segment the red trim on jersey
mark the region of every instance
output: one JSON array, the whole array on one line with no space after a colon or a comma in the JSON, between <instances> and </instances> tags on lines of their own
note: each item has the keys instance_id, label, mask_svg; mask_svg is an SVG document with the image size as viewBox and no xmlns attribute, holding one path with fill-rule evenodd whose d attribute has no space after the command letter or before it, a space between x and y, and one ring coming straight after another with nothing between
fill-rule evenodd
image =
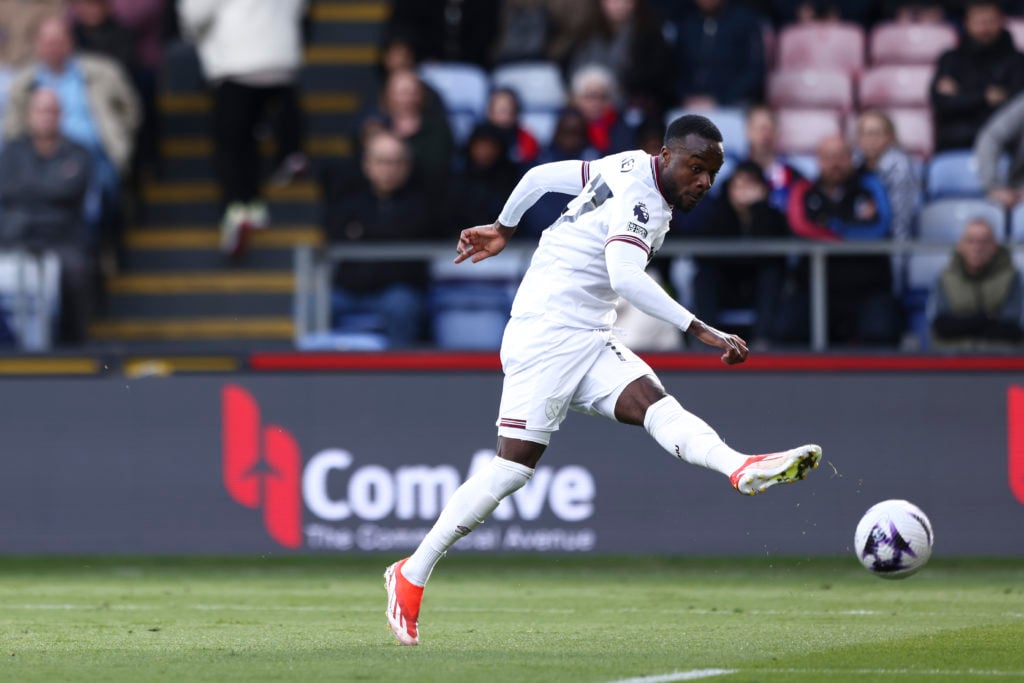
<instances>
[{"instance_id":1,"label":"red trim on jersey","mask_svg":"<svg viewBox=\"0 0 1024 683\"><path fill-rule=\"evenodd\" d=\"M640 239L631 235L615 235L606 240L605 247L612 242L619 241L639 247L649 254L650 252L650 246Z\"/></svg>"},{"instance_id":2,"label":"red trim on jersey","mask_svg":"<svg viewBox=\"0 0 1024 683\"><path fill-rule=\"evenodd\" d=\"M502 427L521 429L526 430L526 420L518 420L506 418L502 418L500 421L499 426Z\"/></svg>"},{"instance_id":3,"label":"red trim on jersey","mask_svg":"<svg viewBox=\"0 0 1024 683\"><path fill-rule=\"evenodd\" d=\"M657 160L658 160L658 155L652 155L651 158L652 173L658 190L668 204L673 205L673 201L666 196L662 188L660 180L660 171Z\"/></svg>"}]
</instances>

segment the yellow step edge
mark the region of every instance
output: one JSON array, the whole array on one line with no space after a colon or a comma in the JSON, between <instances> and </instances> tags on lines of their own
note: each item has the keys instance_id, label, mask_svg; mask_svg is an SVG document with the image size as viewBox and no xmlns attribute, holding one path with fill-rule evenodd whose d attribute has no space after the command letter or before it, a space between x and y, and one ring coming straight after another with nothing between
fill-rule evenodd
<instances>
[{"instance_id":1,"label":"yellow step edge","mask_svg":"<svg viewBox=\"0 0 1024 683\"><path fill-rule=\"evenodd\" d=\"M214 181L158 181L145 184L143 192L144 200L149 203L180 204L220 201L221 193ZM264 187L264 196L271 201L315 202L320 200L320 190L318 185L310 181L298 181L284 187Z\"/></svg>"},{"instance_id":2,"label":"yellow step edge","mask_svg":"<svg viewBox=\"0 0 1024 683\"><path fill-rule=\"evenodd\" d=\"M300 97L301 108L307 113L328 115L333 114L348 114L358 111L361 105L361 98L353 93L327 92L329 93L306 93ZM212 100L209 95L197 92L183 92L181 93L163 93L158 96L157 104L159 111L165 114L206 114L212 109Z\"/></svg>"},{"instance_id":3,"label":"yellow step edge","mask_svg":"<svg viewBox=\"0 0 1024 683\"><path fill-rule=\"evenodd\" d=\"M214 294L290 294L294 292L295 278L290 271L210 272L202 271L196 272L144 273L116 275L107 282L107 291L112 294L135 295Z\"/></svg>"},{"instance_id":4,"label":"yellow step edge","mask_svg":"<svg viewBox=\"0 0 1024 683\"><path fill-rule=\"evenodd\" d=\"M215 227L205 229L173 228L153 229L149 228L130 231L125 236L125 244L128 249L137 250L167 250L220 249L220 237ZM301 245L316 247L324 243L323 233L317 226L300 226L272 225L270 229L253 231L249 235L248 247L257 249L292 248Z\"/></svg>"},{"instance_id":5,"label":"yellow step edge","mask_svg":"<svg viewBox=\"0 0 1024 683\"><path fill-rule=\"evenodd\" d=\"M378 62L379 48L375 45L366 45L351 44L347 45L313 45L305 50L305 60L308 65L327 66L357 65L362 66L374 65Z\"/></svg>"},{"instance_id":6,"label":"yellow step edge","mask_svg":"<svg viewBox=\"0 0 1024 683\"><path fill-rule=\"evenodd\" d=\"M100 370L100 363L97 359L87 358L6 358L0 360L0 375L31 375L98 374Z\"/></svg>"},{"instance_id":7,"label":"yellow step edge","mask_svg":"<svg viewBox=\"0 0 1024 683\"><path fill-rule=\"evenodd\" d=\"M181 136L163 139L160 143L161 154L165 158L182 159L211 157L214 152L213 140L205 136ZM351 140L346 136L331 136L312 136L307 138L303 146L306 153L311 156L335 156L346 157L351 155L352 147ZM260 150L266 156L272 155L275 147L272 140L261 141Z\"/></svg>"},{"instance_id":8,"label":"yellow step edge","mask_svg":"<svg viewBox=\"0 0 1024 683\"><path fill-rule=\"evenodd\" d=\"M294 331L292 318L288 317L265 317L170 318L152 319L141 319L137 318L99 321L90 325L90 335L96 339L108 339L133 340L148 339L171 340L226 339L291 339Z\"/></svg>"},{"instance_id":9,"label":"yellow step edge","mask_svg":"<svg viewBox=\"0 0 1024 683\"><path fill-rule=\"evenodd\" d=\"M357 2L341 4L320 2L313 4L311 14L313 20L319 22L385 22L390 16L390 11L388 3L382 2Z\"/></svg>"},{"instance_id":10,"label":"yellow step edge","mask_svg":"<svg viewBox=\"0 0 1024 683\"><path fill-rule=\"evenodd\" d=\"M221 357L141 357L127 359L124 363L124 374L130 378L165 376L180 372L237 372L240 368L242 363L236 358L228 356Z\"/></svg>"}]
</instances>

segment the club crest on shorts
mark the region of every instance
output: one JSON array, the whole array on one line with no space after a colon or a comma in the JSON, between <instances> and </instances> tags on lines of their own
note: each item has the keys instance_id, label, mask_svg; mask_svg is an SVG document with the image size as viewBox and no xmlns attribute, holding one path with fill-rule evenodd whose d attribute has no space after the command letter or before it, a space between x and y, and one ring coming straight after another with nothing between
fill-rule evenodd
<instances>
[{"instance_id":1,"label":"club crest on shorts","mask_svg":"<svg viewBox=\"0 0 1024 683\"><path fill-rule=\"evenodd\" d=\"M553 420L559 418L563 412L565 404L565 401L560 399L548 399L545 406L545 413L548 418Z\"/></svg>"},{"instance_id":2,"label":"club crest on shorts","mask_svg":"<svg viewBox=\"0 0 1024 683\"><path fill-rule=\"evenodd\" d=\"M647 223L649 219L649 211L644 202L638 202L633 208L633 214L640 223Z\"/></svg>"}]
</instances>

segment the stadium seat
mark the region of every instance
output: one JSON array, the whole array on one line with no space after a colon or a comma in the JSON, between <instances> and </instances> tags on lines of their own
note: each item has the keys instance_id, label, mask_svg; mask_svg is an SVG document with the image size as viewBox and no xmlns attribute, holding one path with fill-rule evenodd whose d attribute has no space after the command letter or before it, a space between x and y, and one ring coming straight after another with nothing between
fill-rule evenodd
<instances>
[{"instance_id":1,"label":"stadium seat","mask_svg":"<svg viewBox=\"0 0 1024 683\"><path fill-rule=\"evenodd\" d=\"M437 92L445 106L453 134L457 142L462 143L467 139L474 126L485 114L490 85L486 72L480 67L473 64L452 62L423 64L418 71L422 80Z\"/></svg>"},{"instance_id":2,"label":"stadium seat","mask_svg":"<svg viewBox=\"0 0 1024 683\"><path fill-rule=\"evenodd\" d=\"M1020 51L1024 51L1024 17L1009 17L1006 21L1006 27L1011 35L1016 48Z\"/></svg>"},{"instance_id":3,"label":"stadium seat","mask_svg":"<svg viewBox=\"0 0 1024 683\"><path fill-rule=\"evenodd\" d=\"M668 111L665 120L666 126L680 116L687 114L699 114L707 117L716 124L723 136L726 155L741 159L746 157L748 147L746 136L746 121L744 109L732 107L722 107L709 110L702 110L679 108Z\"/></svg>"},{"instance_id":4,"label":"stadium seat","mask_svg":"<svg viewBox=\"0 0 1024 683\"><path fill-rule=\"evenodd\" d=\"M958 240L968 220L975 218L985 218L992 226L998 239L1002 240L1006 232L1006 212L1002 206L984 199L941 199L927 203L919 213L916 232L916 239L921 242L943 242L953 245Z\"/></svg>"},{"instance_id":5,"label":"stadium seat","mask_svg":"<svg viewBox=\"0 0 1024 683\"><path fill-rule=\"evenodd\" d=\"M813 154L821 140L828 136L842 133L842 123L840 114L833 110L801 109L790 109L784 108L777 110L777 136L776 145L780 152L788 154Z\"/></svg>"},{"instance_id":6,"label":"stadium seat","mask_svg":"<svg viewBox=\"0 0 1024 683\"><path fill-rule=\"evenodd\" d=\"M853 105L853 82L847 72L838 69L797 68L778 70L768 75L767 96L769 104L774 107L835 109L844 113L850 111Z\"/></svg>"},{"instance_id":7,"label":"stadium seat","mask_svg":"<svg viewBox=\"0 0 1024 683\"><path fill-rule=\"evenodd\" d=\"M1013 243L1024 243L1024 201L1013 207L1010 213L1010 220L1007 231L1007 237Z\"/></svg>"},{"instance_id":8,"label":"stadium seat","mask_svg":"<svg viewBox=\"0 0 1024 683\"><path fill-rule=\"evenodd\" d=\"M0 251L0 342L16 342L21 349L32 351L47 351L51 349L53 328L60 308L60 260L52 251L37 255L19 251Z\"/></svg>"},{"instance_id":9,"label":"stadium seat","mask_svg":"<svg viewBox=\"0 0 1024 683\"><path fill-rule=\"evenodd\" d=\"M918 108L896 108L884 110L892 121L896 131L897 141L904 150L920 160L929 158L933 152L934 138L932 118L930 110Z\"/></svg>"},{"instance_id":10,"label":"stadium seat","mask_svg":"<svg viewBox=\"0 0 1024 683\"><path fill-rule=\"evenodd\" d=\"M565 105L567 94L560 70L554 62L538 61L505 64L497 67L492 72L491 83L493 87L506 87L515 91L519 97L523 112L534 111L556 111Z\"/></svg>"},{"instance_id":11,"label":"stadium seat","mask_svg":"<svg viewBox=\"0 0 1024 683\"><path fill-rule=\"evenodd\" d=\"M958 45L958 35L954 28L946 24L933 24L894 22L885 22L875 26L869 36L869 47L871 63L875 65L900 64L934 65L942 53Z\"/></svg>"},{"instance_id":12,"label":"stadium seat","mask_svg":"<svg viewBox=\"0 0 1024 683\"><path fill-rule=\"evenodd\" d=\"M981 197L983 192L977 173L977 167L972 151L967 149L940 152L931 159L926 169L925 188L926 196L930 199L955 196L964 197Z\"/></svg>"},{"instance_id":13,"label":"stadium seat","mask_svg":"<svg viewBox=\"0 0 1024 683\"><path fill-rule=\"evenodd\" d=\"M430 312L434 341L439 349L498 349L516 289L527 264L516 254L507 254L509 258L485 260L469 268L455 264L448 257L435 259L431 265Z\"/></svg>"},{"instance_id":14,"label":"stadium seat","mask_svg":"<svg viewBox=\"0 0 1024 683\"><path fill-rule=\"evenodd\" d=\"M862 74L859 84L858 102L862 108L873 107L880 108L903 107L915 107L922 108L930 106L929 91L934 72L934 66L918 65L884 65L869 68Z\"/></svg>"},{"instance_id":15,"label":"stadium seat","mask_svg":"<svg viewBox=\"0 0 1024 683\"><path fill-rule=\"evenodd\" d=\"M804 153L800 154L786 154L783 161L795 169L805 178L812 181L818 177L819 171L819 167L816 154L812 153Z\"/></svg>"},{"instance_id":16,"label":"stadium seat","mask_svg":"<svg viewBox=\"0 0 1024 683\"><path fill-rule=\"evenodd\" d=\"M556 111L528 111L520 114L520 123L522 127L533 135L542 147L547 146L551 141L557 126L558 114Z\"/></svg>"},{"instance_id":17,"label":"stadium seat","mask_svg":"<svg viewBox=\"0 0 1024 683\"><path fill-rule=\"evenodd\" d=\"M783 69L812 67L817 68L834 68L842 70L849 74L856 74L863 68L865 60L865 37L864 30L856 24L845 22L813 22L787 26L780 31L778 38L778 67Z\"/></svg>"}]
</instances>

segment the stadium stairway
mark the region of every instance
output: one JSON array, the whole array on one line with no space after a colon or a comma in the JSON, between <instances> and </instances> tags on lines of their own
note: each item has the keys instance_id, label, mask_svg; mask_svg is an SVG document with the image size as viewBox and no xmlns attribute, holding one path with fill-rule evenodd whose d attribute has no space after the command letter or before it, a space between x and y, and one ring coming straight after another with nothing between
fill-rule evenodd
<instances>
[{"instance_id":1,"label":"stadium stairway","mask_svg":"<svg viewBox=\"0 0 1024 683\"><path fill-rule=\"evenodd\" d=\"M323 240L319 222L319 188L312 178L301 179L285 187L267 189L272 227L252 234L247 255L240 263L229 263L219 250L220 193L214 179L209 120L211 101L203 86L193 52L179 48L170 50L158 100L161 160L158 173L142 182L140 221L127 229L124 239L126 257L121 271L107 280L106 313L91 326L91 338L100 346L208 348L280 348L290 346L293 338L292 307L294 291L293 250L297 245L317 245ZM351 154L350 135L357 115L373 92L379 31L390 10L387 0L314 0L311 9L312 24L301 81L301 102L306 124L306 150L313 163ZM262 147L268 176L272 143L268 139Z\"/></svg>"}]
</instances>

